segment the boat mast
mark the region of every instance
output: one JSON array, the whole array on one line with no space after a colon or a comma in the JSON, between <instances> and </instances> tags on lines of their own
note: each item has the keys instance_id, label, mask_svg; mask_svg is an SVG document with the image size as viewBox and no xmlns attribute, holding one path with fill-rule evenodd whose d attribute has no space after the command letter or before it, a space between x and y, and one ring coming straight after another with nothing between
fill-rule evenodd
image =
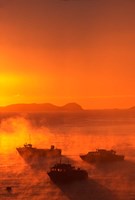
<instances>
[{"instance_id":1,"label":"boat mast","mask_svg":"<svg viewBox=\"0 0 135 200\"><path fill-rule=\"evenodd\" d=\"M31 143L31 134L29 132L29 140L28 141L30 145Z\"/></svg>"}]
</instances>

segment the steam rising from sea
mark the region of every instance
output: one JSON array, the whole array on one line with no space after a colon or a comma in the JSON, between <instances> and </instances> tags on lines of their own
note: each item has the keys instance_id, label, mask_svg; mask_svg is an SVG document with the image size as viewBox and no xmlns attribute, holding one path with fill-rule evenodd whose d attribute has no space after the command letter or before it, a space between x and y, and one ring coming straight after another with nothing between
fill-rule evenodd
<instances>
[{"instance_id":1,"label":"steam rising from sea","mask_svg":"<svg viewBox=\"0 0 135 200\"><path fill-rule=\"evenodd\" d=\"M92 124L92 119L82 122L78 116L77 120L71 116L57 116L53 113L46 116L46 114L38 115L27 115L22 117L21 115L1 117L0 130L0 199L3 200L7 199L42 200L48 199L51 200L115 200L131 200L135 199L135 126L132 120L132 124L128 118L126 122L118 123L112 120L108 121L105 117L102 123L98 118ZM63 186L59 187L51 182L46 173L46 169L38 170L40 169L32 169L19 155L16 150L16 147L21 146L27 142L31 142L36 148L48 148L53 144L58 148L62 148L62 154L67 155L74 163L78 167L86 169L89 173L89 180L72 184L68 186ZM86 163L79 158L79 154L87 152L98 148L115 149L120 154L124 154L126 161L119 163L97 166L91 165ZM12 191L10 194L6 189L7 185L12 187Z\"/></svg>"}]
</instances>

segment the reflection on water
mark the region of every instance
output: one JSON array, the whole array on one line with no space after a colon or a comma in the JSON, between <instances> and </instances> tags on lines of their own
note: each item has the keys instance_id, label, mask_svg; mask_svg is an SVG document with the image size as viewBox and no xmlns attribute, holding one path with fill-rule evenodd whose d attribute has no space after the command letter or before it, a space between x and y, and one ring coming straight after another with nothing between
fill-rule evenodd
<instances>
[{"instance_id":1,"label":"reflection on water","mask_svg":"<svg viewBox=\"0 0 135 200\"><path fill-rule=\"evenodd\" d=\"M104 186L103 186L96 181L92 179L88 179L90 180L77 182L76 183L69 185L64 185L58 186L65 195L71 200L76 200L74 199L82 200L86 200L95 199L100 200L98 199L109 200L117 200L117 196L110 190Z\"/></svg>"},{"instance_id":2,"label":"reflection on water","mask_svg":"<svg viewBox=\"0 0 135 200\"><path fill-rule=\"evenodd\" d=\"M135 199L135 143L134 145L135 137L135 127L133 123L119 124L108 124L92 125L88 123L83 126L65 124L61 126L49 127L31 125L27 120L19 118L21 119L15 119L5 120L0 127L0 199L3 200L7 199L42 200L46 199L53 200L116 200L131 200ZM46 167L42 167L42 170L31 168L28 164L24 162L15 149L16 146L22 145L26 140L28 133L31 133L31 141L35 147L50 147L51 143L60 148L61 148L64 155L77 166L84 168L89 171L89 180L87 181L77 182L68 186L58 186L52 183L46 173ZM126 161L103 165L91 165L82 161L79 157L79 153L86 153L91 150L95 150L97 148L108 148L106 149L114 148L118 153L125 154ZM8 192L5 188L12 187L12 191Z\"/></svg>"}]
</instances>

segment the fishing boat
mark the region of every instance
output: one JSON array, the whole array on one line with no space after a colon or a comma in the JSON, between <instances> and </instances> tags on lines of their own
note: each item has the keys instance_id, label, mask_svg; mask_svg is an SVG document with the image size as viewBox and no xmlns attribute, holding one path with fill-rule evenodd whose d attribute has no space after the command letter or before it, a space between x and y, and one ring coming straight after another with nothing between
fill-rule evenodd
<instances>
[{"instance_id":1,"label":"fishing boat","mask_svg":"<svg viewBox=\"0 0 135 200\"><path fill-rule=\"evenodd\" d=\"M31 143L27 144L27 143L22 147L17 147L16 149L21 157L27 162L30 164L37 164L42 162L40 161L46 161L50 159L55 159L60 157L61 155L61 149L55 148L52 144L50 148L45 148L47 149L33 147Z\"/></svg>"},{"instance_id":2,"label":"fishing boat","mask_svg":"<svg viewBox=\"0 0 135 200\"><path fill-rule=\"evenodd\" d=\"M52 181L55 183L70 183L76 181L86 180L88 178L88 174L86 170L78 168L76 168L72 165L71 164L63 163L62 164L61 162L56 164L52 167L51 167L49 172L47 173Z\"/></svg>"},{"instance_id":3,"label":"fishing boat","mask_svg":"<svg viewBox=\"0 0 135 200\"><path fill-rule=\"evenodd\" d=\"M124 155L122 155L116 154L116 151L112 150L100 149L95 150L97 151L91 151L86 154L80 155L80 158L85 161L89 163L99 163L110 162L119 161L123 161L124 159Z\"/></svg>"}]
</instances>

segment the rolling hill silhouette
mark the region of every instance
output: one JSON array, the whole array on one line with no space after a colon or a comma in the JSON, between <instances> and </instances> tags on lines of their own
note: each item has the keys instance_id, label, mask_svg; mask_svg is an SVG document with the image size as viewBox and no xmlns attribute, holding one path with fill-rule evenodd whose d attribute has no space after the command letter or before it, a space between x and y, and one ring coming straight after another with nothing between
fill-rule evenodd
<instances>
[{"instance_id":1,"label":"rolling hill silhouette","mask_svg":"<svg viewBox=\"0 0 135 200\"><path fill-rule=\"evenodd\" d=\"M69 103L63 106L57 106L49 103L45 103L41 104L31 103L33 104L14 104L3 107L0 107L0 112L52 112L67 111L67 112L70 111L70 112L75 111L83 111L83 109L79 104L75 103Z\"/></svg>"}]
</instances>

